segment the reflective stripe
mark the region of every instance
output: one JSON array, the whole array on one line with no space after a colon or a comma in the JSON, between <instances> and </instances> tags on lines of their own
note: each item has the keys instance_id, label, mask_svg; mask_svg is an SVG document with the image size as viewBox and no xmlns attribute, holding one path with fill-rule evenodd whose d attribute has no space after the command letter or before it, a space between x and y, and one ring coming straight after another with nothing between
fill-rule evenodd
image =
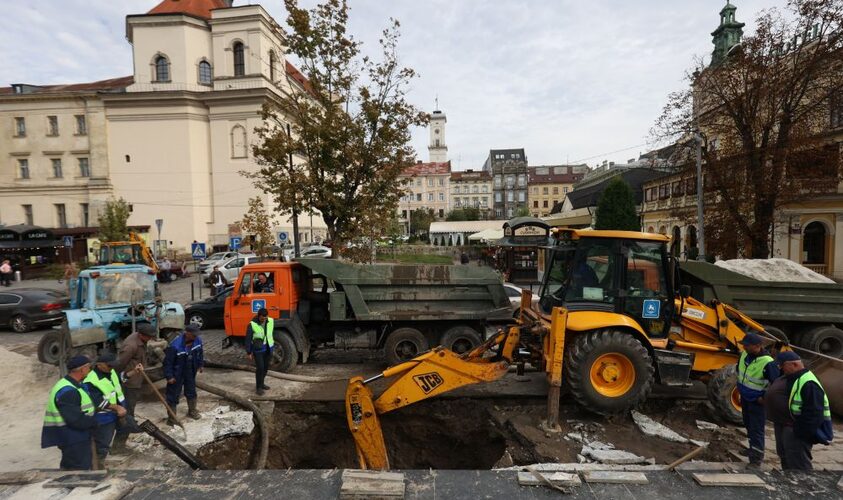
<instances>
[{"instance_id":1,"label":"reflective stripe","mask_svg":"<svg viewBox=\"0 0 843 500\"><path fill-rule=\"evenodd\" d=\"M831 413L828 399L824 389L814 374L810 371L806 371L801 377L794 382L789 398L789 406L791 415L796 416L801 415L803 403L801 396L801 390L804 385L809 382L813 382L817 384L823 392L824 399L823 414L824 420L831 420Z\"/></svg>"},{"instance_id":2,"label":"reflective stripe","mask_svg":"<svg viewBox=\"0 0 843 500\"><path fill-rule=\"evenodd\" d=\"M768 387L769 381L764 378L764 369L768 363L773 362L773 358L767 355L759 356L754 359L748 365L746 362L748 355L745 350L741 355L737 365L738 383L752 390L763 391Z\"/></svg>"}]
</instances>

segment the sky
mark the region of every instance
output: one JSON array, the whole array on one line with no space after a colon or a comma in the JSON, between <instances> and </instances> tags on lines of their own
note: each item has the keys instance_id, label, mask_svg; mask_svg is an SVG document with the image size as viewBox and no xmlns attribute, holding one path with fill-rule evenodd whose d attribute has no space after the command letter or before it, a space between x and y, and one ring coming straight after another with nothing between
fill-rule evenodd
<instances>
[{"instance_id":1,"label":"sky","mask_svg":"<svg viewBox=\"0 0 843 500\"><path fill-rule=\"evenodd\" d=\"M722 0L351 0L350 31L363 45L364 52L377 55L377 37L392 17L401 21L400 60L420 74L413 82L407 99L421 109L433 111L436 100L447 117L446 141L454 170L480 169L491 149L524 148L530 165L576 163L624 162L652 148L648 135L670 92L686 87L685 75L696 56L708 56L713 48L710 33L718 26ZM0 25L0 85L15 83L50 84L91 81L129 75L133 72L131 48L125 38L125 15L147 12L160 0L39 0L31 2L4 0ZM752 21L761 9L784 6L785 0L735 0L737 19L752 29ZM283 26L286 17L282 0L235 0L235 5L260 4ZM428 130L416 129L412 141L420 160L427 160ZM303 6L313 6L317 0L300 0Z\"/></svg>"}]
</instances>

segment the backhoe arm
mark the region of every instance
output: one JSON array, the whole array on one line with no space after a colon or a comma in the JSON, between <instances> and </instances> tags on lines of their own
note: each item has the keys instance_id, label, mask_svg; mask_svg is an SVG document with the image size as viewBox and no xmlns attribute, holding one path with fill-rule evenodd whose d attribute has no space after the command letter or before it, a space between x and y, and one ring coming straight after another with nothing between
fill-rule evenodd
<instances>
[{"instance_id":1,"label":"backhoe arm","mask_svg":"<svg viewBox=\"0 0 843 500\"><path fill-rule=\"evenodd\" d=\"M507 373L513 354L519 343L519 327L511 327L507 332L502 331L470 352L460 355L442 347L438 347L402 364L391 367L380 374L365 380L361 377L351 378L346 393L346 409L347 421L355 442L361 469L389 469L389 461L383 434L378 415L418 402L467 385L497 380ZM368 384L378 379L395 377L386 390L375 400ZM498 353L491 357L483 356L496 346L500 346Z\"/></svg>"}]
</instances>

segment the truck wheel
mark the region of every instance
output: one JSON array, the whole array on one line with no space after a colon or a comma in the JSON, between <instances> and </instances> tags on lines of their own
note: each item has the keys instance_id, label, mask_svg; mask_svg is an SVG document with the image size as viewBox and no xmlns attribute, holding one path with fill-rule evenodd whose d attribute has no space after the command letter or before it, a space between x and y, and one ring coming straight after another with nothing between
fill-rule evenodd
<instances>
[{"instance_id":1,"label":"truck wheel","mask_svg":"<svg viewBox=\"0 0 843 500\"><path fill-rule=\"evenodd\" d=\"M707 394L710 402L714 408L717 415L728 422L735 424L742 424L743 422L739 391L737 385L736 365L728 365L713 372L712 376L707 385Z\"/></svg>"},{"instance_id":2,"label":"truck wheel","mask_svg":"<svg viewBox=\"0 0 843 500\"><path fill-rule=\"evenodd\" d=\"M767 325L763 325L765 331L771 335L778 340L784 342L791 342L790 337L782 330L776 327Z\"/></svg>"},{"instance_id":3,"label":"truck wheel","mask_svg":"<svg viewBox=\"0 0 843 500\"><path fill-rule=\"evenodd\" d=\"M291 336L282 329L274 333L274 337L275 343L273 351L273 358L272 369L282 372L291 372L295 367L298 360L298 352Z\"/></svg>"},{"instance_id":4,"label":"truck wheel","mask_svg":"<svg viewBox=\"0 0 843 500\"><path fill-rule=\"evenodd\" d=\"M608 415L625 412L636 407L644 402L652 389L654 381L654 367L649 354L645 347L630 334L622 331L604 330L578 335L571 345L566 362L566 378L575 401L583 407L599 414Z\"/></svg>"},{"instance_id":5,"label":"truck wheel","mask_svg":"<svg viewBox=\"0 0 843 500\"><path fill-rule=\"evenodd\" d=\"M38 346L38 359L43 363L59 366L61 352L61 342L62 334L60 330L51 330L42 336ZM69 354L70 350L68 345L67 351Z\"/></svg>"},{"instance_id":6,"label":"truck wheel","mask_svg":"<svg viewBox=\"0 0 843 500\"><path fill-rule=\"evenodd\" d=\"M450 328L443 334L439 344L457 354L463 354L470 351L481 344L482 340L476 331L471 327L463 325L459 325Z\"/></svg>"},{"instance_id":7,"label":"truck wheel","mask_svg":"<svg viewBox=\"0 0 843 500\"><path fill-rule=\"evenodd\" d=\"M836 358L843 358L843 331L833 326L830 325L817 327L803 334L800 344L806 349ZM810 358L812 356L808 355L806 357Z\"/></svg>"},{"instance_id":8,"label":"truck wheel","mask_svg":"<svg viewBox=\"0 0 843 500\"><path fill-rule=\"evenodd\" d=\"M396 329L388 335L384 346L385 356L389 365L396 365L412 359L429 349L429 345L427 340L423 334L418 330L413 328L406 327Z\"/></svg>"}]
</instances>

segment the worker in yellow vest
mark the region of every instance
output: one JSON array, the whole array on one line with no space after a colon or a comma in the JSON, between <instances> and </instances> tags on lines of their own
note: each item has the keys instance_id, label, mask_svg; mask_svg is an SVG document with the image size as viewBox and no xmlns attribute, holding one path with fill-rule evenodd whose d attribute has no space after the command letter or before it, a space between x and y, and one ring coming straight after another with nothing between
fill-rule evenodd
<instances>
[{"instance_id":1,"label":"worker in yellow vest","mask_svg":"<svg viewBox=\"0 0 843 500\"><path fill-rule=\"evenodd\" d=\"M759 467L764 458L766 413L763 403L765 394L769 385L779 377L779 369L773 358L765 351L762 338L754 333L747 333L740 342L744 348L737 364L737 382L740 398L744 425L746 429L749 442L748 456L750 465Z\"/></svg>"},{"instance_id":2,"label":"worker in yellow vest","mask_svg":"<svg viewBox=\"0 0 843 500\"><path fill-rule=\"evenodd\" d=\"M247 328L245 345L249 358L254 361L256 370L256 394L263 395L265 390L270 389L265 383L265 379L272 357L272 353L274 345L274 319L268 316L268 312L265 308L261 308L253 319L249 324Z\"/></svg>"},{"instance_id":3,"label":"worker in yellow vest","mask_svg":"<svg viewBox=\"0 0 843 500\"><path fill-rule=\"evenodd\" d=\"M829 445L833 438L833 430L828 397L816 376L805 367L799 355L792 351L780 352L777 358L788 384L788 398L787 402L792 419L792 425L784 427L782 434L782 445L785 457L786 468L791 470L812 471L812 448L814 444Z\"/></svg>"},{"instance_id":4,"label":"worker in yellow vest","mask_svg":"<svg viewBox=\"0 0 843 500\"><path fill-rule=\"evenodd\" d=\"M57 382L51 389L45 412L41 440L41 448L56 446L61 450L62 455L60 466L61 470L90 470L92 466L92 449L91 444L92 432L97 428L97 422L94 416L95 411L93 402L83 383L91 368L91 361L86 356L74 356L67 363L68 374Z\"/></svg>"},{"instance_id":5,"label":"worker in yellow vest","mask_svg":"<svg viewBox=\"0 0 843 500\"><path fill-rule=\"evenodd\" d=\"M115 354L106 351L97 358L95 366L88 374L83 381L90 395L96 410L95 415L98 425L94 433L96 451L99 461L102 465L109 452L119 418L123 417L127 414L125 398L120 380L120 375L114 368L117 364L118 360Z\"/></svg>"}]
</instances>

